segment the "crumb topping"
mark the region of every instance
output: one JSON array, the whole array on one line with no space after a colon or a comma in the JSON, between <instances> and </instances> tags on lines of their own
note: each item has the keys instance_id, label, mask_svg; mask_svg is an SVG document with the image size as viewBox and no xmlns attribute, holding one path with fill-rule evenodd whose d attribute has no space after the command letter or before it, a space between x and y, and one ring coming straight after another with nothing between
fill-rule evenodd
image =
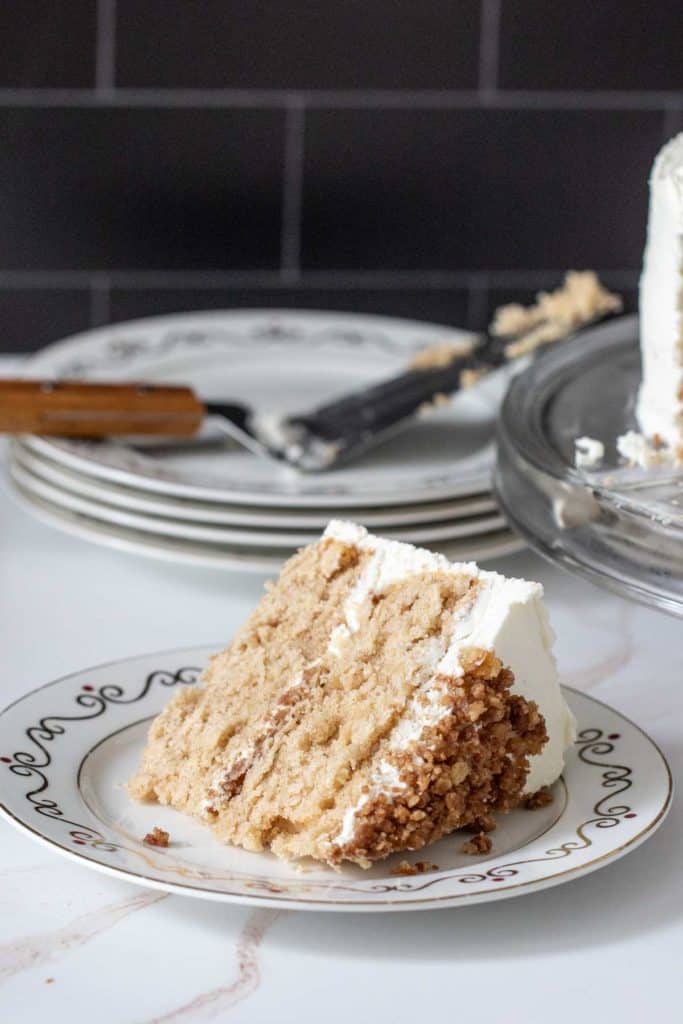
<instances>
[{"instance_id":1,"label":"crumb topping","mask_svg":"<svg viewBox=\"0 0 683 1024\"><path fill-rule=\"evenodd\" d=\"M548 806L553 803L554 798L552 792L549 787L543 787L536 792L527 796L524 802L524 807L528 810L536 810Z\"/></svg>"},{"instance_id":2,"label":"crumb topping","mask_svg":"<svg viewBox=\"0 0 683 1024\"><path fill-rule=\"evenodd\" d=\"M401 787L369 797L356 810L354 836L342 845L331 845L331 863L347 858L364 866L395 851L418 849L455 830L480 821L490 827L491 811L507 811L519 803L527 776L529 756L539 752L547 739L546 725L535 704L509 692L514 676L490 652L472 652L465 676L447 680L445 714L432 725L425 728L418 740L406 749L391 753L387 759L397 770Z\"/></svg>"}]
</instances>

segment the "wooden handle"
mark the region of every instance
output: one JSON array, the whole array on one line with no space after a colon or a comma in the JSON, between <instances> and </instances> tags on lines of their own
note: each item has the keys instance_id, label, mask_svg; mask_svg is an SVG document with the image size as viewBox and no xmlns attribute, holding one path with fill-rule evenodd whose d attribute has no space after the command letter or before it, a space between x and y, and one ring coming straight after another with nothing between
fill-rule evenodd
<instances>
[{"instance_id":1,"label":"wooden handle","mask_svg":"<svg viewBox=\"0 0 683 1024\"><path fill-rule=\"evenodd\" d=\"M30 433L59 436L100 437L116 435L152 435L191 436L197 432L205 415L205 407L188 387L154 386L133 383L117 384L67 381L0 380L0 433Z\"/></svg>"}]
</instances>

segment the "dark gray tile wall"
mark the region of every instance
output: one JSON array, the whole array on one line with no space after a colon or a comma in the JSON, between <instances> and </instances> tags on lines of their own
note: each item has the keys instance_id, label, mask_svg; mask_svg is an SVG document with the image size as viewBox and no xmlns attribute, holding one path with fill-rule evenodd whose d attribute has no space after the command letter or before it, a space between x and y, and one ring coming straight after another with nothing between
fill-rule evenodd
<instances>
[{"instance_id":1,"label":"dark gray tile wall","mask_svg":"<svg viewBox=\"0 0 683 1024\"><path fill-rule=\"evenodd\" d=\"M681 52L683 12L680 0L656 0L652 3L623 0L573 0L569 3L548 3L541 0L510 0L502 3L499 82L502 88L549 90L680 90L682 85L682 56Z\"/></svg>"},{"instance_id":2,"label":"dark gray tile wall","mask_svg":"<svg viewBox=\"0 0 683 1024\"><path fill-rule=\"evenodd\" d=\"M88 286L79 289L65 288L31 288L0 288L0 353L28 351L42 346L61 337L74 333L87 327L90 321L90 292Z\"/></svg>"},{"instance_id":3,"label":"dark gray tile wall","mask_svg":"<svg viewBox=\"0 0 683 1024\"><path fill-rule=\"evenodd\" d=\"M295 0L251 0L233 3L223 0L118 0L117 84L126 87L284 89L371 89L476 88L478 68L479 0L430 0L426 3L404 0L378 3L374 0ZM149 39L155 39L154 58L150 59Z\"/></svg>"},{"instance_id":4,"label":"dark gray tile wall","mask_svg":"<svg viewBox=\"0 0 683 1024\"><path fill-rule=\"evenodd\" d=\"M661 139L661 117L653 111L556 110L550 116L544 110L374 110L312 111L306 123L311 128L305 149L302 258L303 267L500 269L597 265L601 267L635 266L640 258L644 230L649 166Z\"/></svg>"},{"instance_id":5,"label":"dark gray tile wall","mask_svg":"<svg viewBox=\"0 0 683 1024\"><path fill-rule=\"evenodd\" d=\"M0 109L0 132L12 145L0 147L0 181L5 200L0 206L0 265L11 270L47 267L58 269L108 268L275 268L279 267L284 145L284 114L281 110L223 109L143 109L116 107L110 110L60 107Z\"/></svg>"},{"instance_id":6,"label":"dark gray tile wall","mask_svg":"<svg viewBox=\"0 0 683 1024\"><path fill-rule=\"evenodd\" d=\"M91 88L95 83L96 41L97 11L93 0L5 0L0 6L0 88Z\"/></svg>"},{"instance_id":7,"label":"dark gray tile wall","mask_svg":"<svg viewBox=\"0 0 683 1024\"><path fill-rule=\"evenodd\" d=\"M305 0L268 0L24 0L0 6L0 349L29 350L87 325L180 309L269 305L367 310L481 327L496 304L554 286L567 267L594 267L633 305L644 236L647 173L655 153L666 137L683 128L683 21L679 3L577 0L567 5L518 0Z\"/></svg>"}]
</instances>

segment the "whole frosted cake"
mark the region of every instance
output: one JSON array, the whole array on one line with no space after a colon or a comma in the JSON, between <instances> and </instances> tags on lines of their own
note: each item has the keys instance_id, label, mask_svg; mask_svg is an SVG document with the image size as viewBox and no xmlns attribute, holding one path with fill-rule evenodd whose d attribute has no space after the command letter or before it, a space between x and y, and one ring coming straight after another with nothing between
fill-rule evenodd
<instances>
[{"instance_id":1,"label":"whole frosted cake","mask_svg":"<svg viewBox=\"0 0 683 1024\"><path fill-rule=\"evenodd\" d=\"M638 420L647 440L657 444L666 443L679 460L683 460L683 132L667 142L656 158L650 180L650 198L647 241L640 285L640 330L643 376L637 407ZM633 461L642 461L636 454Z\"/></svg>"},{"instance_id":2,"label":"whole frosted cake","mask_svg":"<svg viewBox=\"0 0 683 1024\"><path fill-rule=\"evenodd\" d=\"M365 866L394 852L415 850L459 828L490 829L494 812L506 812L559 777L565 749L573 739L573 720L559 689L540 585L479 570L474 564L453 564L440 555L376 537L351 523L331 522L320 541L294 555L227 649L212 660L200 685L178 692L152 725L140 768L129 787L134 798L171 805L207 822L221 841L256 851L268 849L285 858L312 857L334 865L346 860Z\"/></svg>"}]
</instances>

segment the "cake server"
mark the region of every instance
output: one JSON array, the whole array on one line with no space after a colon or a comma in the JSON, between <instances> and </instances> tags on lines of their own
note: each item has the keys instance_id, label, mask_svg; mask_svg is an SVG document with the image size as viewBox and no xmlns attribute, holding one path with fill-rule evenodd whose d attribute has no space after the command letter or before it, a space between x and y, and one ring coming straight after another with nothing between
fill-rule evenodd
<instances>
[{"instance_id":1,"label":"cake server","mask_svg":"<svg viewBox=\"0 0 683 1024\"><path fill-rule=\"evenodd\" d=\"M253 409L240 402L204 402L189 387L128 383L108 383L61 380L0 380L0 434L28 433L51 436L97 438L120 436L175 439L196 439L206 424L257 454L282 461L305 472L323 471L353 458L409 424L415 416L426 415L443 400L511 362L509 350L510 339L483 335L453 350L454 354L436 364L415 365L402 373L304 413L286 416Z\"/></svg>"},{"instance_id":2,"label":"cake server","mask_svg":"<svg viewBox=\"0 0 683 1024\"><path fill-rule=\"evenodd\" d=\"M285 457L272 449L250 429L251 411L243 404L204 402L188 387L139 383L105 383L76 380L50 380L0 379L0 434L31 434L92 439L120 436L184 439L195 438L209 420L223 432L259 455L280 458Z\"/></svg>"},{"instance_id":3,"label":"cake server","mask_svg":"<svg viewBox=\"0 0 683 1024\"><path fill-rule=\"evenodd\" d=\"M443 365L412 368L397 376L318 407L308 413L286 416L253 409L240 402L204 402L188 387L131 383L105 383L76 380L0 380L0 433L89 438L93 439L121 436L144 439L169 440L197 439L205 424L239 442L255 454L283 461L306 472L321 471L354 456L405 425L415 413L426 412L439 397L457 391L469 372L475 375L493 370L506 361L503 341L487 337L485 341L465 343L466 350Z\"/></svg>"}]
</instances>

